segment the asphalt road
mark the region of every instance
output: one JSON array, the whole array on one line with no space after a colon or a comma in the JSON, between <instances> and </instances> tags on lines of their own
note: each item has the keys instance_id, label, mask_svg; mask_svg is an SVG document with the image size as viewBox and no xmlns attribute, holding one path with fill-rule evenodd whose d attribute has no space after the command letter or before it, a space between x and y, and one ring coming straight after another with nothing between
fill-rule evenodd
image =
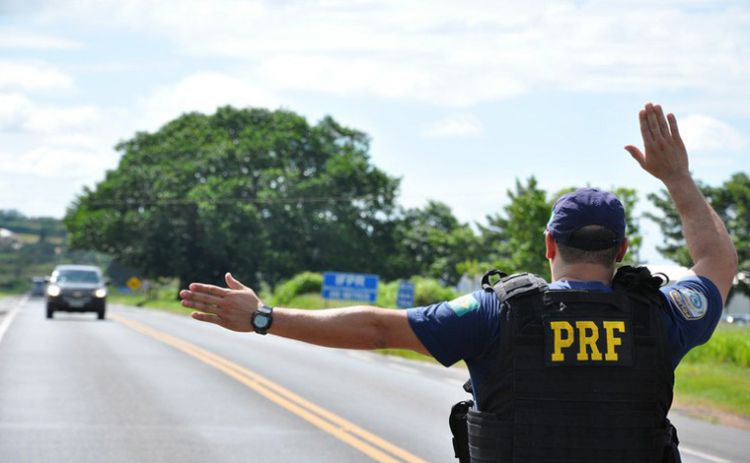
<instances>
[{"instance_id":1,"label":"asphalt road","mask_svg":"<svg viewBox=\"0 0 750 463\"><path fill-rule=\"evenodd\" d=\"M466 371L404 361L369 353L320 348L274 337L232 333L187 318L149 310L111 306L107 321L97 321L94 314L56 314L54 320L45 320L42 299L13 299L0 300L0 365L0 461L7 462L339 462L379 461L384 462L453 462L447 416L451 404L467 397L460 388ZM750 433L674 415L682 442L683 462L749 462Z\"/></svg>"}]
</instances>

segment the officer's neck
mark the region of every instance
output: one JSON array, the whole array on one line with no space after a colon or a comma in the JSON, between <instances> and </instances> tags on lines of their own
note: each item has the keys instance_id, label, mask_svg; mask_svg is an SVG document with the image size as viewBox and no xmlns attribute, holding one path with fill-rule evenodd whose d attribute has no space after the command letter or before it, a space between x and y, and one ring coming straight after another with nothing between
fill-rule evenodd
<instances>
[{"instance_id":1,"label":"officer's neck","mask_svg":"<svg viewBox=\"0 0 750 463\"><path fill-rule=\"evenodd\" d=\"M597 281L609 285L611 282L614 272L614 268L595 264L586 263L566 264L559 262L553 262L551 266L551 276L553 281L565 280L570 281Z\"/></svg>"}]
</instances>

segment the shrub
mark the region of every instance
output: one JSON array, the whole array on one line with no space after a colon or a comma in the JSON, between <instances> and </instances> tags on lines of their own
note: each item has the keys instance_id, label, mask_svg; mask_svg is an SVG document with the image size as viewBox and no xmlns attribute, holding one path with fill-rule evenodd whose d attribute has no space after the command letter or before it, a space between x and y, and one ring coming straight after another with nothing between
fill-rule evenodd
<instances>
[{"instance_id":1,"label":"shrub","mask_svg":"<svg viewBox=\"0 0 750 463\"><path fill-rule=\"evenodd\" d=\"M377 305L383 307L395 308L397 303L397 298L398 288L400 281L395 279L394 281L388 282L380 281L378 287Z\"/></svg>"},{"instance_id":2,"label":"shrub","mask_svg":"<svg viewBox=\"0 0 750 463\"><path fill-rule=\"evenodd\" d=\"M726 363L746 368L750 366L750 328L746 327L739 327L720 325L712 337L707 343L692 350L685 356L684 361L690 363Z\"/></svg>"},{"instance_id":3,"label":"shrub","mask_svg":"<svg viewBox=\"0 0 750 463\"><path fill-rule=\"evenodd\" d=\"M422 306L453 299L458 296L457 292L451 287L446 285L435 279L420 277L414 277L410 280L415 284L415 306Z\"/></svg>"},{"instance_id":4,"label":"shrub","mask_svg":"<svg viewBox=\"0 0 750 463\"><path fill-rule=\"evenodd\" d=\"M321 293L323 279L321 273L304 272L295 276L289 280L277 286L274 292L274 305L280 305L287 304L297 296L310 293Z\"/></svg>"},{"instance_id":5,"label":"shrub","mask_svg":"<svg viewBox=\"0 0 750 463\"><path fill-rule=\"evenodd\" d=\"M423 277L412 277L409 281L415 285L415 295L414 306L422 306L454 299L457 295L456 291L451 287L445 285L436 279ZM382 307L389 307L396 308L398 289L401 280L386 282L379 282L378 297L377 304Z\"/></svg>"}]
</instances>

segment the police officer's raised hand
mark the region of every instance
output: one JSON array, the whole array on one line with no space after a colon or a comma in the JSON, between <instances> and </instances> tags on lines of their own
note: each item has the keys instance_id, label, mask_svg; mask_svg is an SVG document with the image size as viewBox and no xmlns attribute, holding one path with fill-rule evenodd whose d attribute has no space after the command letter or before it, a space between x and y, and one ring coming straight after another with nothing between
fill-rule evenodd
<instances>
[{"instance_id":1,"label":"police officer's raised hand","mask_svg":"<svg viewBox=\"0 0 750 463\"><path fill-rule=\"evenodd\" d=\"M686 148L680 136L675 116L669 113L666 119L660 106L649 103L639 113L640 127L645 149L645 154L636 147L628 144L625 148L642 168L663 182L672 199L682 224L682 232L691 258L694 264L691 270L694 274L708 278L717 286L724 300L726 300L737 270L737 254L731 239L722 220L707 202L690 175Z\"/></svg>"},{"instance_id":2,"label":"police officer's raised hand","mask_svg":"<svg viewBox=\"0 0 750 463\"><path fill-rule=\"evenodd\" d=\"M245 286L228 273L224 276L228 288L198 283L191 283L188 290L181 290L180 295L183 306L201 311L191 314L194 319L215 324L234 331L245 332L254 331L251 322L251 316L262 303L253 290Z\"/></svg>"},{"instance_id":3,"label":"police officer's raised hand","mask_svg":"<svg viewBox=\"0 0 750 463\"><path fill-rule=\"evenodd\" d=\"M687 152L679 132L675 116L670 113L665 117L661 106L649 103L639 113L640 127L645 149L643 153L635 146L628 144L625 148L644 170L666 183L671 181L683 179L690 176Z\"/></svg>"}]
</instances>

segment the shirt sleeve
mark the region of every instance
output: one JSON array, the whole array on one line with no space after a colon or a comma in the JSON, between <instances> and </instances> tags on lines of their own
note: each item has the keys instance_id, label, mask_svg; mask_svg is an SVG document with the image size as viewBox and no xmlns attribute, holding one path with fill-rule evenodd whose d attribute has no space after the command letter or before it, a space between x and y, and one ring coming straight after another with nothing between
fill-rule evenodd
<instances>
[{"instance_id":1,"label":"shirt sleeve","mask_svg":"<svg viewBox=\"0 0 750 463\"><path fill-rule=\"evenodd\" d=\"M723 303L721 295L718 289L712 281L705 277L699 276L691 276L682 279L672 285L660 289L668 303L668 309L663 316L667 338L667 350L672 359L672 363L675 368L689 350L708 341L713 333L720 319L723 308Z\"/></svg>"},{"instance_id":2,"label":"shirt sleeve","mask_svg":"<svg viewBox=\"0 0 750 463\"><path fill-rule=\"evenodd\" d=\"M451 301L447 301L428 306L409 309L407 315L411 327L418 338L435 359L445 366L449 366L460 360L470 360L483 352L499 331L499 304L494 293L477 291Z\"/></svg>"}]
</instances>

